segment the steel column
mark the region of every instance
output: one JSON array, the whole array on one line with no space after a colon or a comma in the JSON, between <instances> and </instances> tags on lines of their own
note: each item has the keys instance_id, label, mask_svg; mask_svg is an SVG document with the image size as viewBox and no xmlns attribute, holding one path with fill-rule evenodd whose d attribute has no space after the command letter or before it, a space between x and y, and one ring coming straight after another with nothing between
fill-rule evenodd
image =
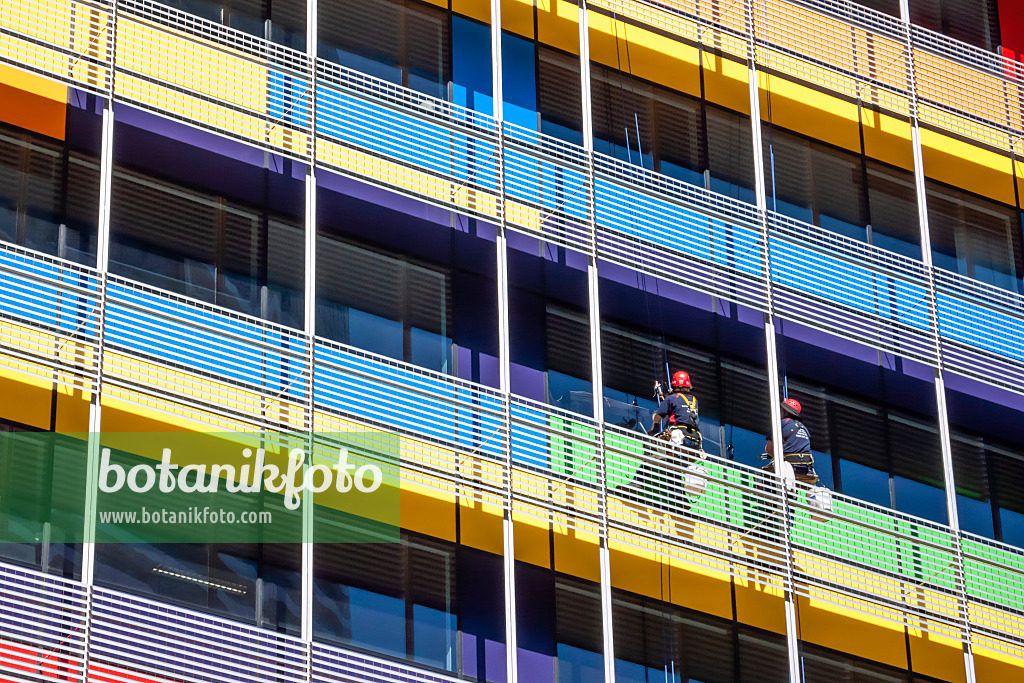
<instances>
[{"instance_id":1,"label":"steel column","mask_svg":"<svg viewBox=\"0 0 1024 683\"><path fill-rule=\"evenodd\" d=\"M778 392L781 385L777 357L770 259L770 253L763 146L761 126L759 78L756 61L757 40L756 35L754 0L746 0L748 36L748 77L754 164L756 201L762 220L764 281L767 310L764 323L767 375L771 421L771 433L774 450L772 454L781 492L782 514L786 530L784 545L786 559L785 586L785 616L789 675L791 683L802 681L793 580L793 566L789 532L789 516L788 493L782 476L783 450L781 432L781 412Z\"/></svg>"},{"instance_id":2,"label":"steel column","mask_svg":"<svg viewBox=\"0 0 1024 683\"><path fill-rule=\"evenodd\" d=\"M910 104L914 169L922 257L927 273L928 303L933 329L934 351L936 361L933 381L936 398L936 407L945 487L948 523L953 530L957 565L956 574L960 596L965 676L967 683L975 683L976 677L973 656L972 641L964 575L964 562L957 509L956 492L943 372L941 336L938 327L935 275L931 249L926 180L921 142L913 41L909 13L908 0L900 0L900 8L906 39L907 61L906 66L911 88L911 100Z\"/></svg>"}]
</instances>

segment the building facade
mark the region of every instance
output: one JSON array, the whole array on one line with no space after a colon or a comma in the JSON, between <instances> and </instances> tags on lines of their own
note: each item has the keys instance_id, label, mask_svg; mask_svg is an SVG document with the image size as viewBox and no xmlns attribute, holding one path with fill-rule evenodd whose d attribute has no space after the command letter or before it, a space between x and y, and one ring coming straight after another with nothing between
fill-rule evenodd
<instances>
[{"instance_id":1,"label":"building facade","mask_svg":"<svg viewBox=\"0 0 1024 683\"><path fill-rule=\"evenodd\" d=\"M686 0L537 0L0 0L0 417L8 433L351 432L394 435L401 461L401 531L391 543L265 542L92 543L57 534L58 522L95 532L99 443L93 435L85 452L1 450L0 667L10 680L135 682L472 681L560 683L686 681L1009 681L1024 678L1024 170L1024 73L1019 10L994 0ZM822 484L834 492L829 510L816 507L805 484L787 485L760 469L766 436L778 443L781 397L799 399ZM669 448L650 436L653 383L688 370L700 405L703 453ZM69 508L64 517L10 503L25 488ZM313 538L332 521L311 508L303 522ZM55 487L53 474L71 472L82 486Z\"/></svg>"}]
</instances>

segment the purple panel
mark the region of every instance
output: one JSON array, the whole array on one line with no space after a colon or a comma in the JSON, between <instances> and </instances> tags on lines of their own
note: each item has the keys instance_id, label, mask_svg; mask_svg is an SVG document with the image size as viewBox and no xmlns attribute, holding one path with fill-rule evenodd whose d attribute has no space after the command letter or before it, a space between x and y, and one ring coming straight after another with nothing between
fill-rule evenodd
<instances>
[{"instance_id":1,"label":"purple panel","mask_svg":"<svg viewBox=\"0 0 1024 683\"><path fill-rule=\"evenodd\" d=\"M101 115L103 107L101 98L96 97L92 98L91 103L89 94L73 87L69 87L69 107L84 110L94 114Z\"/></svg>"},{"instance_id":2,"label":"purple panel","mask_svg":"<svg viewBox=\"0 0 1024 683\"><path fill-rule=\"evenodd\" d=\"M450 212L427 203L332 172L321 171L317 181L319 186L343 194L395 210L417 218L448 227L451 223Z\"/></svg>"},{"instance_id":3,"label":"purple panel","mask_svg":"<svg viewBox=\"0 0 1024 683\"><path fill-rule=\"evenodd\" d=\"M532 683L554 683L554 656L543 654L519 648L517 661L520 680Z\"/></svg>"},{"instance_id":4,"label":"purple panel","mask_svg":"<svg viewBox=\"0 0 1024 683\"><path fill-rule=\"evenodd\" d=\"M645 279L646 292L655 294L707 311L712 309L710 296L682 286L648 275ZM637 289L643 289L637 285L638 278L636 271L602 260L598 260L598 268L600 277Z\"/></svg>"},{"instance_id":5,"label":"purple panel","mask_svg":"<svg viewBox=\"0 0 1024 683\"><path fill-rule=\"evenodd\" d=\"M507 240L507 244L509 248L535 256L541 254L541 241L534 237L510 230L506 232Z\"/></svg>"},{"instance_id":6,"label":"purple panel","mask_svg":"<svg viewBox=\"0 0 1024 683\"><path fill-rule=\"evenodd\" d=\"M477 637L471 633L462 632L462 659L463 673L468 676L478 678L477 663Z\"/></svg>"},{"instance_id":7,"label":"purple panel","mask_svg":"<svg viewBox=\"0 0 1024 683\"><path fill-rule=\"evenodd\" d=\"M484 649L486 662L486 678L489 683L507 683L506 657L506 648L504 643L486 640ZM531 679L519 677L524 681L528 681Z\"/></svg>"},{"instance_id":8,"label":"purple panel","mask_svg":"<svg viewBox=\"0 0 1024 683\"><path fill-rule=\"evenodd\" d=\"M583 271L587 271L589 263L589 259L587 255L583 253L568 249L566 249L565 252L566 256L565 260L568 267Z\"/></svg>"},{"instance_id":9,"label":"purple panel","mask_svg":"<svg viewBox=\"0 0 1024 683\"><path fill-rule=\"evenodd\" d=\"M479 355L480 379L480 383L495 388L499 387L500 383L500 370L498 357L481 353Z\"/></svg>"},{"instance_id":10,"label":"purple panel","mask_svg":"<svg viewBox=\"0 0 1024 683\"><path fill-rule=\"evenodd\" d=\"M944 376L947 389L972 396L1013 409L1020 412L1024 412L1024 396L951 372L946 372Z\"/></svg>"},{"instance_id":11,"label":"purple panel","mask_svg":"<svg viewBox=\"0 0 1024 683\"><path fill-rule=\"evenodd\" d=\"M902 361L903 374L930 383L934 382L935 372L933 367L913 360L904 358ZM888 358L892 358L892 354L883 354ZM885 367L895 367L895 364L891 364Z\"/></svg>"},{"instance_id":12,"label":"purple panel","mask_svg":"<svg viewBox=\"0 0 1024 683\"><path fill-rule=\"evenodd\" d=\"M130 106L119 104L114 109L115 121L145 130L206 150L262 168L264 164L264 151L254 146L230 139L208 131Z\"/></svg>"},{"instance_id":13,"label":"purple panel","mask_svg":"<svg viewBox=\"0 0 1024 683\"><path fill-rule=\"evenodd\" d=\"M876 350L870 347L851 341L787 320L778 320L779 332L787 337L810 344L875 365L878 365L878 354Z\"/></svg>"},{"instance_id":14,"label":"purple panel","mask_svg":"<svg viewBox=\"0 0 1024 683\"><path fill-rule=\"evenodd\" d=\"M472 372L472 350L464 346L457 346L456 366L458 370L457 375L460 378L469 381L473 381Z\"/></svg>"},{"instance_id":15,"label":"purple panel","mask_svg":"<svg viewBox=\"0 0 1024 683\"><path fill-rule=\"evenodd\" d=\"M760 311L737 304L736 303L737 314L737 318L740 322L757 327L763 327L765 318L763 313Z\"/></svg>"},{"instance_id":16,"label":"purple panel","mask_svg":"<svg viewBox=\"0 0 1024 683\"><path fill-rule=\"evenodd\" d=\"M510 380L512 393L541 402L546 402L546 394L544 386L544 372L518 364L510 363Z\"/></svg>"}]
</instances>

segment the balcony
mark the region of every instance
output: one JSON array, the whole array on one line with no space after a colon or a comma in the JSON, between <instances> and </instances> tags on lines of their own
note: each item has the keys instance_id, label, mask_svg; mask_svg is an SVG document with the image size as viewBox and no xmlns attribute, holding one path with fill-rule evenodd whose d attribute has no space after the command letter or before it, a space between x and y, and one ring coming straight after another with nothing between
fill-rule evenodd
<instances>
[{"instance_id":1,"label":"balcony","mask_svg":"<svg viewBox=\"0 0 1024 683\"><path fill-rule=\"evenodd\" d=\"M472 383L427 371L110 276L106 277L33 253L6 247L0 269L6 283L27 282L62 304L38 308L8 304L3 313L4 363L22 383L52 382L54 376L72 378L87 393L101 386L103 406L124 406L148 420L200 430L392 430L400 435L403 490L448 506L465 500L498 517L510 507L516 523L566 531L589 543L605 535L617 556L654 557L694 573L781 601L781 588L791 580L802 608L822 610L833 618L906 626L952 643L970 638L978 655L1024 662L1024 551L837 494L831 513L810 506L806 485L785 490L776 477L714 456L702 461L705 490L686 510L683 479L696 454L666 450L659 441ZM4 590L5 614L31 614L45 606L54 623L11 618L6 662L16 672L40 667L81 670L82 585L7 568L4 581L22 582L25 590ZM170 677L182 674L180 658L168 660L132 647L134 629L173 629L174 609L93 589L90 666L124 667ZM234 641L245 628L192 614L186 618L218 632L226 648L249 648L250 642ZM413 393L411 413L396 426L381 423L397 393ZM333 658L323 671L385 664L358 662L317 644L312 655ZM41 665L25 647L34 643L62 653ZM307 650L290 642L274 647L299 648L291 657L308 657ZM198 343L206 350L202 357L181 350ZM253 639L280 637L253 630Z\"/></svg>"},{"instance_id":2,"label":"balcony","mask_svg":"<svg viewBox=\"0 0 1024 683\"><path fill-rule=\"evenodd\" d=\"M939 269L930 274L920 262L772 213L760 214L750 206L599 154L593 158L593 176L582 148L489 117L320 60L314 66L305 55L145 0L120 0L116 50L108 45L112 6L71 3L40 18L26 5L11 14L4 44L8 61L94 92L108 92L113 64L113 98L489 222L503 218L514 230L764 311L893 353L1016 391L1024 382L1024 298ZM767 30L757 49L802 55L789 61L815 63L812 82L840 82L821 71L836 68L834 54L849 54L853 71L841 78L905 98L893 111L906 113L908 71L899 66L906 37L900 23L854 5L776 3L756 4L755 25ZM970 100L935 101L930 111L947 112L930 121L922 107L922 121L998 129L1009 140L1022 126L1016 84L1024 75L992 56L914 29L918 81L948 100L954 82L970 89ZM672 15L676 34L685 20L741 40L743 22L727 13L715 20L675 8L643 14L649 22ZM782 45L794 39L768 30L779 17L822 28L804 33L809 45ZM890 55L878 71L879 54L864 58L864 41ZM85 22L87 37L66 39L65 28ZM934 312L928 297L932 276L938 286ZM623 12L647 6L636 2L616 7Z\"/></svg>"}]
</instances>

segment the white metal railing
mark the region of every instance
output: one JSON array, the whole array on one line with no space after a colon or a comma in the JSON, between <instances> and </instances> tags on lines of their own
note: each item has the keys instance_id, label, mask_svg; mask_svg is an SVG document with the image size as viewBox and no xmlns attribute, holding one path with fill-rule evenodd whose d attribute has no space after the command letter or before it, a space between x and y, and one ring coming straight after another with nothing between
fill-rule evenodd
<instances>
[{"instance_id":1,"label":"white metal railing","mask_svg":"<svg viewBox=\"0 0 1024 683\"><path fill-rule=\"evenodd\" d=\"M154 675L175 681L194 683L304 683L308 666L307 646L299 639L180 608L156 601L95 587L92 591L89 652L91 663L120 667L138 676Z\"/></svg>"},{"instance_id":2,"label":"white metal railing","mask_svg":"<svg viewBox=\"0 0 1024 683\"><path fill-rule=\"evenodd\" d=\"M43 682L56 680L84 680L84 668L87 632L87 592L79 583L25 569L16 568L0 564L0 671L8 678L28 679Z\"/></svg>"}]
</instances>

